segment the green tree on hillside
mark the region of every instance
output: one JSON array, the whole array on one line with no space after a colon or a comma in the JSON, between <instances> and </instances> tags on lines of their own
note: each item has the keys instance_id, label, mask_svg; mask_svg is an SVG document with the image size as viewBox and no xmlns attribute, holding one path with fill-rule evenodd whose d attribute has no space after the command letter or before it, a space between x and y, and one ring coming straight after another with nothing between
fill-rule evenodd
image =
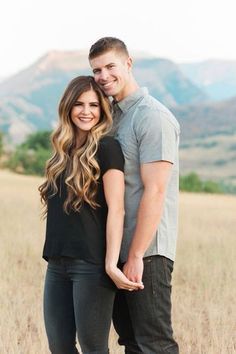
<instances>
[{"instance_id":1,"label":"green tree on hillside","mask_svg":"<svg viewBox=\"0 0 236 354\"><path fill-rule=\"evenodd\" d=\"M50 150L51 149L51 145L50 138L51 132L49 131L39 131L28 136L26 140L21 145L22 147L35 150L40 149Z\"/></svg>"},{"instance_id":2,"label":"green tree on hillside","mask_svg":"<svg viewBox=\"0 0 236 354\"><path fill-rule=\"evenodd\" d=\"M18 146L10 158L8 162L8 167L12 170L19 173L40 175L44 175L45 164L51 155L52 151L51 150L50 136L51 132L49 131L44 131L42 132L37 132L29 135L25 142Z\"/></svg>"}]
</instances>

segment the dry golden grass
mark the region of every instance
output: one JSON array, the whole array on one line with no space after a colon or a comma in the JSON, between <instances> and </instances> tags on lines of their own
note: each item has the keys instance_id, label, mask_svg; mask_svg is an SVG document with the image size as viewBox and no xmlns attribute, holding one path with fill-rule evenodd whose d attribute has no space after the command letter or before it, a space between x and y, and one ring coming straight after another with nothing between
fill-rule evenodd
<instances>
[{"instance_id":1,"label":"dry golden grass","mask_svg":"<svg viewBox=\"0 0 236 354\"><path fill-rule=\"evenodd\" d=\"M236 207L236 197L230 196L181 194L180 201L180 230L173 283L173 323L176 337L179 343L181 354L232 354L236 352L235 327L236 322L235 313L236 291L235 267L236 261L235 253ZM1 268L1 287L0 298L1 308L0 319L1 323L0 354L47 354L48 352L42 317L42 297L43 281L46 264L41 258L42 247L44 240L44 226L39 217L40 207L37 187L41 182L40 178L15 175L5 171L0 171L0 193L1 197L0 210L1 219L0 228L1 246L0 250ZM123 353L123 349L117 348L115 334L111 333L111 354Z\"/></svg>"}]
</instances>

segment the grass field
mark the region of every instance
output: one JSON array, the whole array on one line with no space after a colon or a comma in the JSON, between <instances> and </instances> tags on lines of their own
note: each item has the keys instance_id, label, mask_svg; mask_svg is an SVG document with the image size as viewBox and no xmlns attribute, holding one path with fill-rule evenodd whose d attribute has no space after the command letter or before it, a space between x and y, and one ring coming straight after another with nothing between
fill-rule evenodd
<instances>
[{"instance_id":1,"label":"grass field","mask_svg":"<svg viewBox=\"0 0 236 354\"><path fill-rule=\"evenodd\" d=\"M180 194L180 219L179 236L173 283L173 324L176 338L179 343L181 354L231 354L236 353L236 307L236 254L235 250L236 242L236 196ZM42 299L43 281L46 264L41 258L42 247L44 240L44 224L40 220L40 206L37 187L41 182L40 178L15 175L5 171L0 171L0 194L1 198L0 207L0 238L1 242L0 253L1 264L0 321L1 332L0 341L0 354L49 354L43 323L42 312ZM117 347L115 334L111 331L110 350L111 354L123 353L122 348Z\"/></svg>"}]
</instances>

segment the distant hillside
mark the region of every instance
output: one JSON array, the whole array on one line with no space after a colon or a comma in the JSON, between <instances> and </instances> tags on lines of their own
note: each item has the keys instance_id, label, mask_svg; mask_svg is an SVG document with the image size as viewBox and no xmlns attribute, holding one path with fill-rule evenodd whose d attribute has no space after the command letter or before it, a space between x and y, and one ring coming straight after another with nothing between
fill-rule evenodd
<instances>
[{"instance_id":1,"label":"distant hillside","mask_svg":"<svg viewBox=\"0 0 236 354\"><path fill-rule=\"evenodd\" d=\"M63 91L69 80L78 75L85 74L92 74L88 65L87 54L83 52L63 52L53 51L40 58L36 63L25 70L0 83L0 129L4 131L8 136L13 144L21 142L28 133L40 129L50 129L54 126L57 119L57 107L59 99ZM187 79L183 75L176 65L170 61L165 59L157 59L143 58L137 60L134 69L140 86L147 85L153 95L168 106L175 106L179 104L198 102L205 101L207 97L202 91L197 88Z\"/></svg>"},{"instance_id":2,"label":"distant hillside","mask_svg":"<svg viewBox=\"0 0 236 354\"><path fill-rule=\"evenodd\" d=\"M51 51L43 56L31 66L15 75L3 81L0 86L0 96L15 95L23 95L28 98L29 98L32 93L51 85L60 83L62 81L71 77L72 73L75 73L83 71L88 71L88 62L86 54L84 52L72 51Z\"/></svg>"},{"instance_id":3,"label":"distant hillside","mask_svg":"<svg viewBox=\"0 0 236 354\"><path fill-rule=\"evenodd\" d=\"M25 136L31 132L44 129L52 129L57 119L57 107L59 99L66 85L71 78L79 74L88 73L88 65L85 53L75 52L61 52L53 51L40 58L35 64L0 83L0 129L6 133L10 141L14 144L18 143L24 140Z\"/></svg>"},{"instance_id":4,"label":"distant hillside","mask_svg":"<svg viewBox=\"0 0 236 354\"><path fill-rule=\"evenodd\" d=\"M200 104L194 104L182 106L177 107L172 109L183 127L182 134L182 140L197 138L212 136L212 135L229 134L229 135L236 131L236 97L228 100L217 102L211 102Z\"/></svg>"},{"instance_id":5,"label":"distant hillside","mask_svg":"<svg viewBox=\"0 0 236 354\"><path fill-rule=\"evenodd\" d=\"M195 170L202 178L205 178L220 181L223 183L236 185L236 97L226 101L211 103L206 103L202 105L189 105L181 107L177 107L174 112L180 123L181 127L181 140L180 149L181 173L185 174Z\"/></svg>"},{"instance_id":6,"label":"distant hillside","mask_svg":"<svg viewBox=\"0 0 236 354\"><path fill-rule=\"evenodd\" d=\"M207 100L207 95L183 75L178 66L170 60L164 59L151 58L149 59L144 59L135 61L134 70L134 74L141 86L148 86L150 94L151 94L163 103L170 107L173 107L177 105L181 105L198 102L203 102Z\"/></svg>"},{"instance_id":7,"label":"distant hillside","mask_svg":"<svg viewBox=\"0 0 236 354\"><path fill-rule=\"evenodd\" d=\"M180 64L179 66L182 70L184 74L188 78L201 89L203 89L208 95L208 96L214 100L222 100L236 96L236 61L214 60L202 61L204 62L194 63Z\"/></svg>"}]
</instances>

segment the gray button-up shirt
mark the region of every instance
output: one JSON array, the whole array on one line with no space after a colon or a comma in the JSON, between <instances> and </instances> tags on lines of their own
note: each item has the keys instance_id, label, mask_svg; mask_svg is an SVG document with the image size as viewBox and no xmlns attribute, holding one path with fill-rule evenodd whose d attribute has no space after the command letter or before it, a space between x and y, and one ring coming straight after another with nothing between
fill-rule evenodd
<instances>
[{"instance_id":1,"label":"gray button-up shirt","mask_svg":"<svg viewBox=\"0 0 236 354\"><path fill-rule=\"evenodd\" d=\"M153 236L153 241L144 256L157 255L162 255L172 260L175 258L176 244L178 224L178 201L179 179L179 169L178 152L180 128L178 122L170 111L158 101L148 94L147 89L143 88L138 90L121 101L114 104L114 110L113 114L115 131L115 136L120 143L125 159L125 209L126 213L123 238L121 250L121 261L126 262L130 245L136 226L138 208L143 192L143 185L140 173L140 165L156 161L170 161L173 165L167 188L162 216L158 228Z\"/></svg>"}]
</instances>

